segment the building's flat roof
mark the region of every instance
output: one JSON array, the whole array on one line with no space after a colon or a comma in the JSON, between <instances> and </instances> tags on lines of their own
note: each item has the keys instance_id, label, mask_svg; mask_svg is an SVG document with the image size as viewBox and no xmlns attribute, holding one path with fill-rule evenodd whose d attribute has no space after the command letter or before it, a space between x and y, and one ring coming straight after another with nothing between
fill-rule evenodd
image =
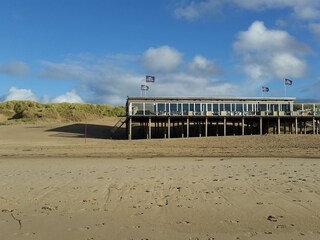
<instances>
[{"instance_id":1,"label":"building's flat roof","mask_svg":"<svg viewBox=\"0 0 320 240\"><path fill-rule=\"evenodd\" d=\"M127 100L130 101L293 101L297 99L293 97L292 97L128 97Z\"/></svg>"}]
</instances>

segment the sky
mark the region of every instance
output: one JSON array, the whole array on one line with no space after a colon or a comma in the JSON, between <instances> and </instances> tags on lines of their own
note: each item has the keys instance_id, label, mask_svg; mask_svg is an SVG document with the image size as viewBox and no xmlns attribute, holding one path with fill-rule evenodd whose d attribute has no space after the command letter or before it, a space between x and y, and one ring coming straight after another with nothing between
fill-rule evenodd
<instances>
[{"instance_id":1,"label":"sky","mask_svg":"<svg viewBox=\"0 0 320 240\"><path fill-rule=\"evenodd\" d=\"M265 97L295 97L299 99L320 99L320 55L320 0L314 0L138 0L7 0L1 0L0 15L0 101L19 100L31 100L44 103L53 102L71 102L124 105L128 96L145 96ZM155 83L148 83L150 89L143 94L140 90L146 75L155 76ZM283 81L287 78L293 81L291 86L285 86ZM261 92L263 86L269 88L269 92Z\"/></svg>"}]
</instances>

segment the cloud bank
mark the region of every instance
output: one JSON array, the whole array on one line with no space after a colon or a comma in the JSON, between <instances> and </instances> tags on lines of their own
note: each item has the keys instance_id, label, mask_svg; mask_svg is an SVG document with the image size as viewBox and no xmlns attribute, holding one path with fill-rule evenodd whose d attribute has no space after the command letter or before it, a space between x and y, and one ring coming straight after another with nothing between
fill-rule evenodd
<instances>
[{"instance_id":1,"label":"cloud bank","mask_svg":"<svg viewBox=\"0 0 320 240\"><path fill-rule=\"evenodd\" d=\"M302 57L311 51L308 48L305 44L299 42L287 32L278 30L267 29L262 21L255 21L249 26L248 30L244 31L238 33L237 38L233 45L234 50L242 57L243 68L248 77L252 80L255 80L259 84L274 78L282 79L288 77L300 77L304 75L306 71L307 65L305 61Z\"/></svg>"},{"instance_id":2,"label":"cloud bank","mask_svg":"<svg viewBox=\"0 0 320 240\"><path fill-rule=\"evenodd\" d=\"M172 47L165 45L166 46L153 47L148 49L139 56L117 55L117 57L107 56L103 58L88 61L81 59L70 59L59 62L41 61L42 68L39 74L40 78L60 80L72 80L77 82L77 97L73 96L72 92L58 98L55 98L51 101L65 101L63 99L68 96L68 99L75 99L79 102L109 103L119 105L123 105L127 96L140 96L140 85L144 83L145 75L151 74L156 76L156 82L150 85L150 89L147 94L150 96L209 96L217 95L222 96L231 96L237 93L237 86L226 81L222 81L219 78L221 71L214 61L198 54L190 61L183 59L183 53ZM125 66L134 65L133 70Z\"/></svg>"},{"instance_id":3,"label":"cloud bank","mask_svg":"<svg viewBox=\"0 0 320 240\"><path fill-rule=\"evenodd\" d=\"M65 102L70 103L84 103L84 102L81 97L77 94L75 90L73 90L71 91L66 93L55 98L50 101L56 103L61 103Z\"/></svg>"},{"instance_id":4,"label":"cloud bank","mask_svg":"<svg viewBox=\"0 0 320 240\"><path fill-rule=\"evenodd\" d=\"M226 8L230 8L236 6L243 9L254 11L260 11L276 9L289 9L294 17L298 19L307 20L316 20L320 19L320 2L317 0L250 0L213 0L187 1L179 1L174 11L174 15L178 18L183 18L192 21L205 17L215 15L222 12Z\"/></svg>"},{"instance_id":5,"label":"cloud bank","mask_svg":"<svg viewBox=\"0 0 320 240\"><path fill-rule=\"evenodd\" d=\"M28 65L25 63L21 61L14 61L4 64L0 64L0 74L4 74L8 75L19 76L25 75L28 73L29 69Z\"/></svg>"},{"instance_id":6,"label":"cloud bank","mask_svg":"<svg viewBox=\"0 0 320 240\"><path fill-rule=\"evenodd\" d=\"M20 89L15 87L11 87L5 96L5 101L18 100L25 100L38 101L38 100L37 96L33 93L31 89Z\"/></svg>"},{"instance_id":7,"label":"cloud bank","mask_svg":"<svg viewBox=\"0 0 320 240\"><path fill-rule=\"evenodd\" d=\"M182 55L180 52L173 48L168 46L160 46L162 47L154 48L150 48L143 54L142 58L142 62L144 66L148 71L153 72L169 72L175 70L179 64L180 64L182 59Z\"/></svg>"}]
</instances>

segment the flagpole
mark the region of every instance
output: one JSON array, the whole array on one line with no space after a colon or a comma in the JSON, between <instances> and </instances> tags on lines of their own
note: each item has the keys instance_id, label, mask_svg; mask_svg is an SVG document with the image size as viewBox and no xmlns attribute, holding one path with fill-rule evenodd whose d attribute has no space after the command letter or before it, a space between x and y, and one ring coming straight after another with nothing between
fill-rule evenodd
<instances>
[{"instance_id":1,"label":"flagpole","mask_svg":"<svg viewBox=\"0 0 320 240\"><path fill-rule=\"evenodd\" d=\"M284 86L285 98L286 96L286 81L284 79Z\"/></svg>"}]
</instances>

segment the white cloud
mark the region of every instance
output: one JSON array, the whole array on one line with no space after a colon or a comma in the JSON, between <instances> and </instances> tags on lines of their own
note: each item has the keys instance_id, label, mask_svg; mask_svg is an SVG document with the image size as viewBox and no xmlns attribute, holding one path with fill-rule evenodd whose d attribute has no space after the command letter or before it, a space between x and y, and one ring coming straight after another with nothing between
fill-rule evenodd
<instances>
[{"instance_id":1,"label":"white cloud","mask_svg":"<svg viewBox=\"0 0 320 240\"><path fill-rule=\"evenodd\" d=\"M180 52L173 48L168 46L160 46L162 47L154 48L150 48L143 54L142 58L142 62L148 71L155 72L169 72L176 69L176 67L180 64L182 59L182 55Z\"/></svg>"},{"instance_id":2,"label":"white cloud","mask_svg":"<svg viewBox=\"0 0 320 240\"><path fill-rule=\"evenodd\" d=\"M45 78L53 79L68 80L80 80L84 78L86 78L91 75L90 71L83 65L78 61L73 61L67 60L61 63L55 63L48 61L42 61L41 64L44 68L40 71L39 76Z\"/></svg>"},{"instance_id":3,"label":"white cloud","mask_svg":"<svg viewBox=\"0 0 320 240\"><path fill-rule=\"evenodd\" d=\"M247 31L240 32L238 35L238 40L234 44L234 48L238 51L260 51L258 52L264 51L267 53L271 51L291 51L296 53L300 53L305 54L308 50L307 46L297 41L291 36L287 32L279 30L270 30L266 28L263 22L259 21L254 21L251 25Z\"/></svg>"},{"instance_id":4,"label":"white cloud","mask_svg":"<svg viewBox=\"0 0 320 240\"><path fill-rule=\"evenodd\" d=\"M188 4L179 4L179 6L175 9L174 13L177 18L184 18L191 21L208 16L215 14L216 14L221 11L221 6L222 8L223 3L222 1L210 0L206 1L200 1L196 2L192 1Z\"/></svg>"},{"instance_id":5,"label":"white cloud","mask_svg":"<svg viewBox=\"0 0 320 240\"><path fill-rule=\"evenodd\" d=\"M5 97L5 101L18 100L26 100L37 101L37 97L36 96L31 90L32 89L19 89L15 87L11 87L7 93Z\"/></svg>"},{"instance_id":6,"label":"white cloud","mask_svg":"<svg viewBox=\"0 0 320 240\"><path fill-rule=\"evenodd\" d=\"M288 76L293 77L300 77L304 75L307 67L306 62L301 57L310 51L306 45L297 41L291 35L284 31L267 29L263 22L256 21L245 31L239 33L236 40L233 45L236 52L242 56L243 63L245 72L251 80L256 80L257 85L261 84L262 81L267 81L273 78L284 78Z\"/></svg>"},{"instance_id":7,"label":"white cloud","mask_svg":"<svg viewBox=\"0 0 320 240\"><path fill-rule=\"evenodd\" d=\"M203 76L216 76L216 75L220 74L221 71L217 65L212 61L200 55L198 55L194 57L194 58L189 64L189 69L193 74Z\"/></svg>"},{"instance_id":8,"label":"white cloud","mask_svg":"<svg viewBox=\"0 0 320 240\"><path fill-rule=\"evenodd\" d=\"M302 0L304 1L298 0L261 0L257 1L253 0L233 0L235 3L241 7L254 10L280 9L282 9L287 8L292 10L292 14L297 18L307 20L319 19L320 17L320 2L317 0Z\"/></svg>"},{"instance_id":9,"label":"white cloud","mask_svg":"<svg viewBox=\"0 0 320 240\"><path fill-rule=\"evenodd\" d=\"M310 24L309 27L310 31L314 34L317 39L320 40L320 23L312 23L314 24Z\"/></svg>"},{"instance_id":10,"label":"white cloud","mask_svg":"<svg viewBox=\"0 0 320 240\"><path fill-rule=\"evenodd\" d=\"M29 69L28 65L23 62L19 61L14 61L4 64L0 64L0 74L15 75L24 75L28 73Z\"/></svg>"},{"instance_id":11,"label":"white cloud","mask_svg":"<svg viewBox=\"0 0 320 240\"><path fill-rule=\"evenodd\" d=\"M258 80L270 78L269 77L267 74L268 71L267 70L264 66L257 64L251 63L253 64L249 64L245 65L244 70L247 75L248 75L251 80Z\"/></svg>"},{"instance_id":12,"label":"white cloud","mask_svg":"<svg viewBox=\"0 0 320 240\"><path fill-rule=\"evenodd\" d=\"M71 91L66 93L55 98L51 100L51 102L60 103L66 102L69 103L82 103L84 102L81 97L77 94L75 90L73 90Z\"/></svg>"},{"instance_id":13,"label":"white cloud","mask_svg":"<svg viewBox=\"0 0 320 240\"><path fill-rule=\"evenodd\" d=\"M260 11L272 9L290 9L293 16L299 19L308 20L320 19L320 0L211 0L193 1L189 1L181 1L177 8L175 9L174 13L177 18L184 18L188 20L193 20L210 15L214 15L221 11L223 8L230 7L234 7L236 4L238 7L254 11Z\"/></svg>"},{"instance_id":14,"label":"white cloud","mask_svg":"<svg viewBox=\"0 0 320 240\"><path fill-rule=\"evenodd\" d=\"M277 77L282 79L288 77L288 76L295 77L301 77L305 73L306 67L306 63L293 55L289 53L281 53L279 54L275 54L275 55L271 60L270 64L270 68L272 71L276 76Z\"/></svg>"},{"instance_id":15,"label":"white cloud","mask_svg":"<svg viewBox=\"0 0 320 240\"><path fill-rule=\"evenodd\" d=\"M155 96L217 96L235 96L241 93L237 90L239 90L239 86L226 81L221 81L204 77L197 76L189 74L185 72L177 72L170 74L162 75L160 81L150 87L150 93Z\"/></svg>"}]
</instances>

